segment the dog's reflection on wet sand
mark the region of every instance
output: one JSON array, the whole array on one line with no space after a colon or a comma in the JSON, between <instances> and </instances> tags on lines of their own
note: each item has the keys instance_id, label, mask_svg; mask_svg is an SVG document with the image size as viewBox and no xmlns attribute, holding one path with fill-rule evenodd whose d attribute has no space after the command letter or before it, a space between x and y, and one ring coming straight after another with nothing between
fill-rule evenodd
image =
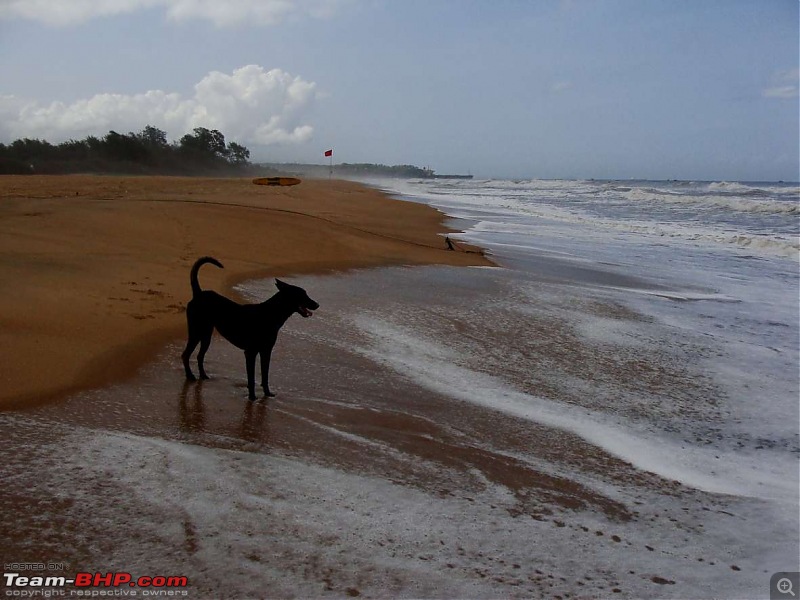
<instances>
[{"instance_id":1,"label":"dog's reflection on wet sand","mask_svg":"<svg viewBox=\"0 0 800 600\"><path fill-rule=\"evenodd\" d=\"M183 383L179 394L178 409L178 423L180 431L191 434L215 433L215 429L213 417L213 411L208 412L203 396L203 380L196 383L187 381ZM261 443L267 443L269 439L269 414L270 408L266 402L248 402L243 403L243 412L236 431L234 435L243 441Z\"/></svg>"}]
</instances>

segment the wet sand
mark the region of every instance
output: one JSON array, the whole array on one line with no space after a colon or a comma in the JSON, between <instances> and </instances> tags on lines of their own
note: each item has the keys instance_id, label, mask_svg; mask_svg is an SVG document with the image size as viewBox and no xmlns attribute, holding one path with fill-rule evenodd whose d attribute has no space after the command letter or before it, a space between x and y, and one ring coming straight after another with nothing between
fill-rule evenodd
<instances>
[{"instance_id":1,"label":"wet sand","mask_svg":"<svg viewBox=\"0 0 800 600\"><path fill-rule=\"evenodd\" d=\"M291 318L277 343L272 372L276 399L247 402L242 354L216 337L206 360L212 380L193 384L184 383L178 343L169 344L131 380L0 418L5 487L2 491L4 555L16 560L65 562L69 571L119 569L141 575L159 573L189 576L191 597L479 597L666 597L751 596L768 578L760 559L775 542L773 530L750 536L754 514L772 510L760 500L704 492L641 469L562 428L549 427L423 384L411 370L397 369L369 349L374 345L361 321L378 316L424 329L437 322L436 336L457 355L484 333L478 322L493 302L520 300L507 292L501 270L416 267L359 271L351 274L286 278L307 288L322 306L312 319ZM571 379L582 369L618 382L618 392L639 386L685 398L687 405L708 391L688 364L673 366L659 355L660 348L641 350L623 377L612 347L596 355L575 336L576 324L552 319L552 306L542 305L543 313L524 321L496 322L504 357L481 353L467 358L519 385L531 386L569 406L603 404L603 397L585 397ZM539 283L546 293L558 292L558 301L629 327L647 326L645 318L573 287ZM537 355L527 357L537 371L523 374L515 366L526 340L542 343L542 356L552 356L546 367ZM238 291L253 299L272 294L271 280L247 284ZM398 353L407 341L397 334Z\"/></svg>"}]
</instances>

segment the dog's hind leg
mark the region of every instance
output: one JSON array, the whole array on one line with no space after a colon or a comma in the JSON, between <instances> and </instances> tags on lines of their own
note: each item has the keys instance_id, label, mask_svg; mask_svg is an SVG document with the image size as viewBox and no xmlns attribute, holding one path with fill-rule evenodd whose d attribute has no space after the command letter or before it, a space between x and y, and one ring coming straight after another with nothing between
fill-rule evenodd
<instances>
[{"instance_id":1,"label":"dog's hind leg","mask_svg":"<svg viewBox=\"0 0 800 600\"><path fill-rule=\"evenodd\" d=\"M213 332L213 329L207 332L204 332L200 340L200 349L197 357L200 379L210 379L204 369L204 357L210 345Z\"/></svg>"},{"instance_id":2,"label":"dog's hind leg","mask_svg":"<svg viewBox=\"0 0 800 600\"><path fill-rule=\"evenodd\" d=\"M247 350L245 352L247 376L248 396L249 400L253 401L256 400L255 389L255 364L257 351Z\"/></svg>"},{"instance_id":3,"label":"dog's hind leg","mask_svg":"<svg viewBox=\"0 0 800 600\"><path fill-rule=\"evenodd\" d=\"M200 340L196 337L190 334L186 347L181 356L185 371L187 381L195 381L196 379L191 369L190 362L190 357Z\"/></svg>"},{"instance_id":4,"label":"dog's hind leg","mask_svg":"<svg viewBox=\"0 0 800 600\"><path fill-rule=\"evenodd\" d=\"M271 347L267 349L263 349L260 353L261 369L261 383L264 394L264 397L273 397L276 395L269 390L269 372L271 353L272 348Z\"/></svg>"},{"instance_id":5,"label":"dog's hind leg","mask_svg":"<svg viewBox=\"0 0 800 600\"><path fill-rule=\"evenodd\" d=\"M193 373L191 369L189 361L191 354L196 346L198 342L196 341L192 342L191 340L187 343L187 347L181 355L185 371L185 374L187 381L196 381L196 378Z\"/></svg>"},{"instance_id":6,"label":"dog's hind leg","mask_svg":"<svg viewBox=\"0 0 800 600\"><path fill-rule=\"evenodd\" d=\"M187 344L181 356L185 371L186 381L197 381L191 369L190 362L191 356L201 339L199 323L196 301L192 300L187 304L186 313L188 336Z\"/></svg>"}]
</instances>

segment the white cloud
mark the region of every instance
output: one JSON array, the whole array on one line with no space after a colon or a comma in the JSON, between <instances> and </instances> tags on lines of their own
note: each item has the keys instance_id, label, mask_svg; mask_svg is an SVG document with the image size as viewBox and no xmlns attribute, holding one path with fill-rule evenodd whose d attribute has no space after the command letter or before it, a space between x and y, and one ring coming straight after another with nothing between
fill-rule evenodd
<instances>
[{"instance_id":1,"label":"white cloud","mask_svg":"<svg viewBox=\"0 0 800 600\"><path fill-rule=\"evenodd\" d=\"M164 10L169 19L179 21L199 19L210 21L220 27L244 24L259 25L275 25L288 19L301 17L328 18L335 14L341 5L352 0L0 0L0 19L22 18L41 22L54 26L65 26L81 23L94 18L121 15L155 7Z\"/></svg>"},{"instance_id":2,"label":"white cloud","mask_svg":"<svg viewBox=\"0 0 800 600\"><path fill-rule=\"evenodd\" d=\"M299 143L310 140L314 128L305 121L317 97L316 85L278 69L267 71L257 65L247 65L228 74L213 71L194 86L193 96L184 98L181 94L154 90L135 95L101 94L69 104L57 102L44 106L36 102L25 102L13 96L0 96L0 139L40 138L55 142L92 135L102 136L112 129L120 132L139 131L149 124L165 130L173 140L199 126L221 131L229 141L269 145L279 143Z\"/></svg>"},{"instance_id":3,"label":"white cloud","mask_svg":"<svg viewBox=\"0 0 800 600\"><path fill-rule=\"evenodd\" d=\"M798 97L798 87L790 85L788 86L782 86L765 89L763 92L763 96L769 98L793 98Z\"/></svg>"},{"instance_id":4,"label":"white cloud","mask_svg":"<svg viewBox=\"0 0 800 600\"><path fill-rule=\"evenodd\" d=\"M800 69L796 68L777 72L772 78L773 82L773 86L762 91L762 95L767 98L794 98L798 97L798 83L800 80Z\"/></svg>"},{"instance_id":5,"label":"white cloud","mask_svg":"<svg viewBox=\"0 0 800 600\"><path fill-rule=\"evenodd\" d=\"M63 26L82 22L93 18L124 14L162 4L164 0L7 0L0 0L0 18L10 19L19 18L38 21L55 26Z\"/></svg>"}]
</instances>

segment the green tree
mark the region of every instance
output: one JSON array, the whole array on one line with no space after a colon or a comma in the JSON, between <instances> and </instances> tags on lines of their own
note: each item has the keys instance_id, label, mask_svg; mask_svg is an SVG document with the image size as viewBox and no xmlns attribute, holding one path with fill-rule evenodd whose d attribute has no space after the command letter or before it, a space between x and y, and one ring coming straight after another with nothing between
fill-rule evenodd
<instances>
[{"instance_id":1,"label":"green tree","mask_svg":"<svg viewBox=\"0 0 800 600\"><path fill-rule=\"evenodd\" d=\"M229 172L246 168L249 164L250 151L236 142L226 145L224 136L221 132L201 127L184 136L176 143L168 144L166 132L148 124L140 133L121 134L113 130L101 138L89 136L82 140L72 139L54 146L45 140L24 138L6 144L0 143L0 173L66 173L73 172L188 173Z\"/></svg>"},{"instance_id":2,"label":"green tree","mask_svg":"<svg viewBox=\"0 0 800 600\"><path fill-rule=\"evenodd\" d=\"M224 135L217 130L211 130L201 127L193 129L193 134L187 134L182 137L179 142L180 148L183 150L200 157L213 158L227 157L227 150Z\"/></svg>"},{"instance_id":3,"label":"green tree","mask_svg":"<svg viewBox=\"0 0 800 600\"><path fill-rule=\"evenodd\" d=\"M246 147L234 142L230 142L227 147L228 159L231 164L238 165L244 165L249 164L250 152Z\"/></svg>"},{"instance_id":4,"label":"green tree","mask_svg":"<svg viewBox=\"0 0 800 600\"><path fill-rule=\"evenodd\" d=\"M167 136L166 132L150 125L147 125L137 136L140 141L145 145L149 147L163 149L168 147Z\"/></svg>"},{"instance_id":5,"label":"green tree","mask_svg":"<svg viewBox=\"0 0 800 600\"><path fill-rule=\"evenodd\" d=\"M147 149L135 134L120 134L112 130L103 139L103 147L104 153L110 158L118 160L136 162L141 161L147 157L148 153Z\"/></svg>"},{"instance_id":6,"label":"green tree","mask_svg":"<svg viewBox=\"0 0 800 600\"><path fill-rule=\"evenodd\" d=\"M27 161L31 161L37 159L45 159L51 157L54 151L54 146L48 142L43 140L25 138L20 140L16 140L11 144L9 148L14 157L20 160Z\"/></svg>"}]
</instances>

